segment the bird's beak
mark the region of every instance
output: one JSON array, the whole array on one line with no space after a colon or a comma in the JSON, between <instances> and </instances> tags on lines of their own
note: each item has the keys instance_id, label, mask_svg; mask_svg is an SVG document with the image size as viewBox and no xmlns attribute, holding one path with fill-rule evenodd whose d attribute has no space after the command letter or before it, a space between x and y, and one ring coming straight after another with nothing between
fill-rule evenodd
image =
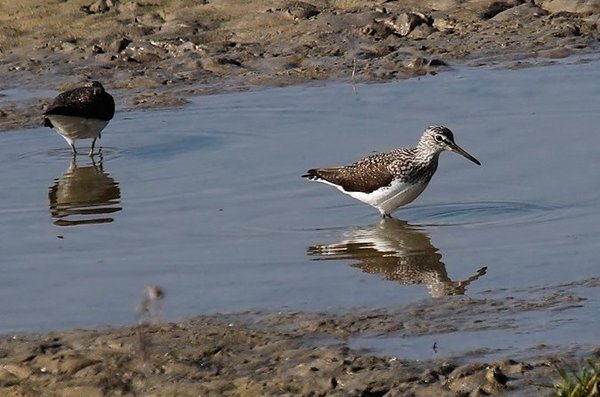
<instances>
[{"instance_id":1,"label":"bird's beak","mask_svg":"<svg viewBox=\"0 0 600 397\"><path fill-rule=\"evenodd\" d=\"M456 143L452 142L449 146L450 150L459 154L463 156L478 165L482 164L475 158L463 149L458 145Z\"/></svg>"}]
</instances>

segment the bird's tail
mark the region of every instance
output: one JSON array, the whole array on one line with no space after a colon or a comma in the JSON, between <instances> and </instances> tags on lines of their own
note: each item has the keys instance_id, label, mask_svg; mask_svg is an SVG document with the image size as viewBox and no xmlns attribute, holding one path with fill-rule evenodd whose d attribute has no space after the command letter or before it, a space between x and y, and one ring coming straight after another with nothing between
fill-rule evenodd
<instances>
[{"instance_id":1,"label":"bird's tail","mask_svg":"<svg viewBox=\"0 0 600 397\"><path fill-rule=\"evenodd\" d=\"M321 178L318 173L318 169L309 169L306 174L305 174L300 177L305 178L306 178L309 180L314 180L319 179Z\"/></svg>"},{"instance_id":2,"label":"bird's tail","mask_svg":"<svg viewBox=\"0 0 600 397\"><path fill-rule=\"evenodd\" d=\"M53 124L52 123L48 117L44 117L43 120L43 125L44 127L48 127L53 128Z\"/></svg>"}]
</instances>

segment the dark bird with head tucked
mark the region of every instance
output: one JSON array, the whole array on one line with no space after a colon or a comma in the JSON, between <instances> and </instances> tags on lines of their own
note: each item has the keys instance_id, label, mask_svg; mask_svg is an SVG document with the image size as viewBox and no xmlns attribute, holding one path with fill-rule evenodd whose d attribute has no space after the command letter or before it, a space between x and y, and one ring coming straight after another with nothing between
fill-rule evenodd
<instances>
[{"instance_id":1,"label":"dark bird with head tucked","mask_svg":"<svg viewBox=\"0 0 600 397\"><path fill-rule=\"evenodd\" d=\"M101 83L97 81L91 81L83 86L63 92L56 97L43 115L43 125L54 128L67 142L70 146L74 155L76 154L75 141L82 139L93 139L89 153L92 157L96 139L101 137L101 132L113 117L115 110L115 105L113 97L105 91Z\"/></svg>"}]
</instances>

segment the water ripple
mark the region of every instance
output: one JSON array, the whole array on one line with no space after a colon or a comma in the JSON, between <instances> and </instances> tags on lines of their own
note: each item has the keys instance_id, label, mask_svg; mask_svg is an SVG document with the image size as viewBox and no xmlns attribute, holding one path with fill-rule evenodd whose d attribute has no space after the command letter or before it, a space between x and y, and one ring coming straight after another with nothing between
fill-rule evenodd
<instances>
[{"instance_id":1,"label":"water ripple","mask_svg":"<svg viewBox=\"0 0 600 397\"><path fill-rule=\"evenodd\" d=\"M20 153L9 161L20 160L26 160L32 164L40 164L45 165L72 159L71 149L67 146L59 148L34 150L30 151L24 151ZM122 157L127 152L126 150L113 147L102 146L99 153L96 149L95 159L104 160L111 160ZM77 159L87 160L90 158L86 155L90 147L83 147L78 150Z\"/></svg>"},{"instance_id":2,"label":"water ripple","mask_svg":"<svg viewBox=\"0 0 600 397\"><path fill-rule=\"evenodd\" d=\"M562 217L561 207L523 202L497 201L490 201L486 202L470 202L421 206L416 206L406 210L402 214L425 226L458 226L507 225L548 222Z\"/></svg>"}]
</instances>

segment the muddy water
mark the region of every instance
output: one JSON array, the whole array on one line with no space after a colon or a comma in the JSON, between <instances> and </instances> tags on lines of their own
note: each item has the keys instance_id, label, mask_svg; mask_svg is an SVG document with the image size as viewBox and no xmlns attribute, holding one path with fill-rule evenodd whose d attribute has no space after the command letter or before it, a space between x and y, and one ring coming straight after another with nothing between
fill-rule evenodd
<instances>
[{"instance_id":1,"label":"muddy water","mask_svg":"<svg viewBox=\"0 0 600 397\"><path fill-rule=\"evenodd\" d=\"M392 334L371 333L353 338L351 345L417 358L465 354L486 355L498 352L525 352L544 343L555 348L586 348L597 341L594 329L600 326L598 245L600 241L600 182L595 165L600 159L598 96L599 63L595 62L512 71L460 69L433 77L373 85L332 84L200 97L183 109L119 113L102 135L102 154L92 161L82 154L73 162L66 143L55 133L43 128L1 134L0 248L2 253L0 285L0 331L7 332L132 323L145 285L158 284L167 291L162 314L169 321L200 313L292 310L346 312L369 309L414 310L425 319L430 314L449 327ZM368 153L416 143L424 126L443 123L454 130L457 142L484 163L480 168L459 156L446 152L428 189L415 203L395 213L397 220L381 222L376 211L324 185L310 183L298 177L309 167L349 163Z\"/></svg>"}]
</instances>

